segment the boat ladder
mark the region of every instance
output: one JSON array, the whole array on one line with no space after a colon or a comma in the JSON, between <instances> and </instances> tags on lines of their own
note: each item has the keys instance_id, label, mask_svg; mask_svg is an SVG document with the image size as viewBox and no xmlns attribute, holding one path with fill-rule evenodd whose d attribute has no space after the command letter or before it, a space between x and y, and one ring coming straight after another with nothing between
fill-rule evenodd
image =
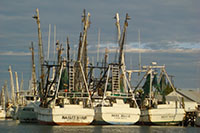
<instances>
[{"instance_id":1,"label":"boat ladder","mask_svg":"<svg viewBox=\"0 0 200 133\"><path fill-rule=\"evenodd\" d=\"M112 65L112 88L113 94L121 92L120 91L120 83L119 70L119 66L117 65Z\"/></svg>"},{"instance_id":2,"label":"boat ladder","mask_svg":"<svg viewBox=\"0 0 200 133\"><path fill-rule=\"evenodd\" d=\"M74 90L74 66L71 62L69 65L69 90L72 91Z\"/></svg>"}]
</instances>

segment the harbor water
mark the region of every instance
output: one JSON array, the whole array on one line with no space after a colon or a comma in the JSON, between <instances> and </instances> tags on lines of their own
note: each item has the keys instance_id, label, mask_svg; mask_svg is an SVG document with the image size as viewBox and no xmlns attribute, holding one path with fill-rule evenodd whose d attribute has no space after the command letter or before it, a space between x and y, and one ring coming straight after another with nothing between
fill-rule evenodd
<instances>
[{"instance_id":1,"label":"harbor water","mask_svg":"<svg viewBox=\"0 0 200 133\"><path fill-rule=\"evenodd\" d=\"M84 126L52 126L44 125L23 123L23 124L18 121L10 120L1 120L0 123L0 133L74 133L78 132L79 133L131 133L129 132L134 133L198 133L200 132L200 128L196 127L191 127L171 126L142 126L132 125L126 126L128 125L123 126L117 125L110 125L98 126L94 125Z\"/></svg>"}]
</instances>

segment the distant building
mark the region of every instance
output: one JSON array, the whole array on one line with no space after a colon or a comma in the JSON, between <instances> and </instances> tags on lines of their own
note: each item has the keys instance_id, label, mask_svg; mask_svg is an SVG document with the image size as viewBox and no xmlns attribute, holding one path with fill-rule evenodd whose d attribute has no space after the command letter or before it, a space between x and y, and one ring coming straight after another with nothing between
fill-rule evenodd
<instances>
[{"instance_id":1,"label":"distant building","mask_svg":"<svg viewBox=\"0 0 200 133\"><path fill-rule=\"evenodd\" d=\"M174 96L178 97L184 101L185 111L188 112L193 112L197 110L198 105L200 105L200 92L196 90L192 89L176 89L178 90L174 91L167 95L167 96L172 97L170 96L174 97Z\"/></svg>"}]
</instances>

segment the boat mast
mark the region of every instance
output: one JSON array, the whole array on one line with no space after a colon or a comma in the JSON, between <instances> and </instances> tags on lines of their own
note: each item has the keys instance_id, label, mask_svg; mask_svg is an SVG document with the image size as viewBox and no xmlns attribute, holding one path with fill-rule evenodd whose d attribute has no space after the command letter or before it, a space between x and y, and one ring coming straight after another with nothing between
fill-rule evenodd
<instances>
[{"instance_id":1,"label":"boat mast","mask_svg":"<svg viewBox=\"0 0 200 133\"><path fill-rule=\"evenodd\" d=\"M57 51L57 64L61 64L61 58L62 52L63 48L62 50L62 44L59 44L59 43L58 39L56 43L57 49L56 47Z\"/></svg>"},{"instance_id":2,"label":"boat mast","mask_svg":"<svg viewBox=\"0 0 200 133\"><path fill-rule=\"evenodd\" d=\"M16 103L19 104L19 87L18 76L17 72L15 72L16 84L16 92L17 90L16 95Z\"/></svg>"},{"instance_id":3,"label":"boat mast","mask_svg":"<svg viewBox=\"0 0 200 133\"><path fill-rule=\"evenodd\" d=\"M23 76L23 71L22 74L20 86L20 91L24 90L23 89L23 81L24 83Z\"/></svg>"},{"instance_id":4,"label":"boat mast","mask_svg":"<svg viewBox=\"0 0 200 133\"><path fill-rule=\"evenodd\" d=\"M118 31L118 35L119 51L119 63L121 70L122 68L123 80L125 91L127 91L127 80L125 70L126 69L125 66L124 52L123 48L125 43L126 31L126 30L128 26L128 20L130 20L130 18L127 13L126 16L124 24L122 36L121 37L120 27L119 20L119 16L117 12L115 19L116 17L116 24ZM129 87L130 89L130 86L128 83Z\"/></svg>"},{"instance_id":5,"label":"boat mast","mask_svg":"<svg viewBox=\"0 0 200 133\"><path fill-rule=\"evenodd\" d=\"M75 76L75 89L77 89L80 84L79 79L78 81L78 76L80 76L80 73L83 72L84 72L83 77L87 82L87 76L86 78L87 74L87 31L89 27L90 21L89 23L90 13L87 14L87 17L84 9L83 13L83 17L82 21L84 25L83 24L84 28L83 26L83 32L81 33L80 32L79 45L78 52L77 61L77 65L78 65L76 69ZM84 71L80 70L82 69L82 64L81 66L82 62L84 67L83 66ZM82 34L83 33L83 36Z\"/></svg>"},{"instance_id":6,"label":"boat mast","mask_svg":"<svg viewBox=\"0 0 200 133\"><path fill-rule=\"evenodd\" d=\"M104 71L106 71L106 66L108 63L108 51L109 53L108 48L105 48L104 63Z\"/></svg>"},{"instance_id":7,"label":"boat mast","mask_svg":"<svg viewBox=\"0 0 200 133\"><path fill-rule=\"evenodd\" d=\"M153 87L152 83L153 79L152 81L153 77L153 71L151 69L150 74L150 88L149 97L151 101L152 99ZM150 101L150 105L151 107L151 103Z\"/></svg>"},{"instance_id":8,"label":"boat mast","mask_svg":"<svg viewBox=\"0 0 200 133\"><path fill-rule=\"evenodd\" d=\"M87 47L85 46L87 41L86 42L87 36L87 31L89 27L90 21L89 23L90 13L87 14L87 19L85 15L85 11L84 9L84 13L83 20L84 26L82 39L80 47L80 52L77 60L79 63L82 59L84 47Z\"/></svg>"},{"instance_id":9,"label":"boat mast","mask_svg":"<svg viewBox=\"0 0 200 133\"><path fill-rule=\"evenodd\" d=\"M38 27L38 39L39 53L39 61L41 70L41 74L40 76L41 80L39 89L40 93L40 96L43 96L44 90L44 83L45 79L44 78L45 76L44 71L44 67L43 65L44 61L43 50L42 37L41 33L40 24L39 11L37 7L36 11L36 15L32 18L36 19L36 20Z\"/></svg>"},{"instance_id":10,"label":"boat mast","mask_svg":"<svg viewBox=\"0 0 200 133\"><path fill-rule=\"evenodd\" d=\"M70 50L69 37L67 37L67 45L66 50L67 54L66 52L67 57L67 61L70 61Z\"/></svg>"},{"instance_id":11,"label":"boat mast","mask_svg":"<svg viewBox=\"0 0 200 133\"><path fill-rule=\"evenodd\" d=\"M5 80L4 85L5 98L7 103L9 102L9 97L7 85L7 80Z\"/></svg>"},{"instance_id":12,"label":"boat mast","mask_svg":"<svg viewBox=\"0 0 200 133\"><path fill-rule=\"evenodd\" d=\"M126 30L128 26L128 20L130 20L130 16L129 18L128 14L126 14L126 18L124 24L123 33L121 39L120 37L121 41L120 39L119 52L119 65L123 65L121 66L125 65L124 57L124 53L123 49L125 42Z\"/></svg>"},{"instance_id":13,"label":"boat mast","mask_svg":"<svg viewBox=\"0 0 200 133\"><path fill-rule=\"evenodd\" d=\"M87 44L88 46L87 41L87 29L85 32L85 28L89 29L88 28L90 23L89 20L89 16L90 18L89 12L87 17L86 15L86 12L84 8L83 13L83 14L82 18L83 16L82 20L84 28L83 36L82 40L83 38L82 43L82 52L81 56L83 56L82 63L83 63L83 67L86 80L87 82L87 77L88 79L87 74L88 73L87 70L88 61L86 60L88 60L87 53ZM87 24L87 28L86 26Z\"/></svg>"},{"instance_id":14,"label":"boat mast","mask_svg":"<svg viewBox=\"0 0 200 133\"><path fill-rule=\"evenodd\" d=\"M34 51L33 42L31 42L31 48L30 48L32 55L32 84L31 82L33 89L32 87L33 91L33 94L36 95L37 95L37 90L36 81L37 83L36 78L36 73L35 66L34 55Z\"/></svg>"},{"instance_id":15,"label":"boat mast","mask_svg":"<svg viewBox=\"0 0 200 133\"><path fill-rule=\"evenodd\" d=\"M5 86L2 86L1 97L1 101L2 109L5 110Z\"/></svg>"},{"instance_id":16,"label":"boat mast","mask_svg":"<svg viewBox=\"0 0 200 133\"><path fill-rule=\"evenodd\" d=\"M69 37L67 36L66 49L66 54L67 66L68 66L67 71L69 74L69 69L70 55L70 50Z\"/></svg>"},{"instance_id":17,"label":"boat mast","mask_svg":"<svg viewBox=\"0 0 200 133\"><path fill-rule=\"evenodd\" d=\"M87 17L85 11L84 9L83 13L83 17L82 21L84 25L83 26L83 37L81 33L80 34L79 46L78 50L78 54L77 61L75 63L76 68L75 69L75 80L74 84L75 88L74 87L75 91L80 91L79 88L80 88L82 92L87 92L89 94L89 91L87 83L87 72L86 68L87 70L87 64L88 66L87 61L87 31L89 27L90 21L89 23L90 13L87 14ZM91 99L91 97L92 96L88 95L89 101L92 105ZM82 63L82 62L84 63L82 67ZM85 67L84 69L83 67L84 65ZM84 70L85 69L85 72Z\"/></svg>"},{"instance_id":18,"label":"boat mast","mask_svg":"<svg viewBox=\"0 0 200 133\"><path fill-rule=\"evenodd\" d=\"M10 75L10 77L11 91L11 100L13 104L14 106L15 104L15 94L14 90L15 92L14 88L14 84L12 70L10 65L8 70Z\"/></svg>"},{"instance_id":19,"label":"boat mast","mask_svg":"<svg viewBox=\"0 0 200 133\"><path fill-rule=\"evenodd\" d=\"M117 41L120 47L120 42L121 34L120 25L119 18L119 14L117 12L114 18L116 19L116 25L118 33Z\"/></svg>"},{"instance_id":20,"label":"boat mast","mask_svg":"<svg viewBox=\"0 0 200 133\"><path fill-rule=\"evenodd\" d=\"M78 55L77 55L77 61L81 59L81 55L80 55L81 52L80 52L81 51L81 45L82 45L82 33L80 32L80 36L79 37ZM75 57L75 47L74 47L74 57ZM74 46L75 46L75 45Z\"/></svg>"}]
</instances>

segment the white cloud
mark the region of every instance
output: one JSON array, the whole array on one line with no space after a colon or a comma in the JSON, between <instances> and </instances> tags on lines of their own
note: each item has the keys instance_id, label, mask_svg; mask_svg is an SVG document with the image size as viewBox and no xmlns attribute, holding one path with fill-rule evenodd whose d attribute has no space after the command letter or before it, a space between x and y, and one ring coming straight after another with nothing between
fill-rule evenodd
<instances>
[{"instance_id":1,"label":"white cloud","mask_svg":"<svg viewBox=\"0 0 200 133\"><path fill-rule=\"evenodd\" d=\"M31 55L31 53L29 51L28 53L24 52L18 52L8 51L6 52L0 52L0 55L15 56L24 56Z\"/></svg>"},{"instance_id":2,"label":"white cloud","mask_svg":"<svg viewBox=\"0 0 200 133\"><path fill-rule=\"evenodd\" d=\"M11 16L0 14L0 18L2 22L3 20L6 21L13 21L16 20L14 21L18 20L22 21L25 20L29 20L31 19L23 16Z\"/></svg>"},{"instance_id":3,"label":"white cloud","mask_svg":"<svg viewBox=\"0 0 200 133\"><path fill-rule=\"evenodd\" d=\"M141 44L140 48L138 48L138 46L137 42L133 42L124 46L124 51L129 53L132 52L139 53L137 52L146 53L200 53L200 43L198 42L168 42L165 44L164 44L157 42L153 42L145 43ZM105 48L108 48L108 51L111 53L115 53L118 48L118 44L110 43L106 44L102 44L99 46L101 46L99 51L101 52L99 53L103 53L105 52ZM94 49L90 51L90 47L88 51L90 53L95 53L97 51L96 48L93 47ZM166 46L161 46L164 45Z\"/></svg>"},{"instance_id":4,"label":"white cloud","mask_svg":"<svg viewBox=\"0 0 200 133\"><path fill-rule=\"evenodd\" d=\"M125 50L125 52L134 52L149 53L200 53L200 49L161 49L157 50L149 49L144 49L133 48ZM111 51L113 50L108 50Z\"/></svg>"}]
</instances>

